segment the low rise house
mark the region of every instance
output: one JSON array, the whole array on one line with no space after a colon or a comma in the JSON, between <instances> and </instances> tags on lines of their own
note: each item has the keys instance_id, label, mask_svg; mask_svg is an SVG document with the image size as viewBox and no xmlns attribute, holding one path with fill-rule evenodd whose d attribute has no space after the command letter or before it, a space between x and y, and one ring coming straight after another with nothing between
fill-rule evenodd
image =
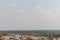
<instances>
[{"instance_id":1,"label":"low rise house","mask_svg":"<svg viewBox=\"0 0 60 40\"><path fill-rule=\"evenodd\" d=\"M13 38L15 37L7 35L5 36L0 37L5 40L15 39Z\"/></svg>"}]
</instances>

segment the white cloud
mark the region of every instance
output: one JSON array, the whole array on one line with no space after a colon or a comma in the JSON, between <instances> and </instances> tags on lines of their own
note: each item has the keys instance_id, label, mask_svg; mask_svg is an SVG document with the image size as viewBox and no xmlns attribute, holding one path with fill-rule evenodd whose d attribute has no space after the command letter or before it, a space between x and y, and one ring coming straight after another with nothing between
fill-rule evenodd
<instances>
[{"instance_id":1,"label":"white cloud","mask_svg":"<svg viewBox=\"0 0 60 40\"><path fill-rule=\"evenodd\" d=\"M28 14L22 9L17 8L16 10L18 10L15 12L25 15ZM10 5L14 7L18 7L19 5L15 3L10 3Z\"/></svg>"},{"instance_id":2,"label":"white cloud","mask_svg":"<svg viewBox=\"0 0 60 40\"><path fill-rule=\"evenodd\" d=\"M13 1L15 0L10 0Z\"/></svg>"},{"instance_id":3,"label":"white cloud","mask_svg":"<svg viewBox=\"0 0 60 40\"><path fill-rule=\"evenodd\" d=\"M43 9L42 6L39 6L36 8Z\"/></svg>"},{"instance_id":4,"label":"white cloud","mask_svg":"<svg viewBox=\"0 0 60 40\"><path fill-rule=\"evenodd\" d=\"M56 15L52 13L53 12L46 11L47 15L52 16Z\"/></svg>"},{"instance_id":5,"label":"white cloud","mask_svg":"<svg viewBox=\"0 0 60 40\"><path fill-rule=\"evenodd\" d=\"M41 6L39 6L34 9L36 14L38 15L42 14L43 15L54 16L55 14L50 11L48 10L50 9L45 9Z\"/></svg>"},{"instance_id":6,"label":"white cloud","mask_svg":"<svg viewBox=\"0 0 60 40\"><path fill-rule=\"evenodd\" d=\"M11 6L16 7L19 5L15 3L10 3Z\"/></svg>"},{"instance_id":7,"label":"white cloud","mask_svg":"<svg viewBox=\"0 0 60 40\"><path fill-rule=\"evenodd\" d=\"M17 12L21 14L26 15L27 14L24 10L20 9L18 9Z\"/></svg>"},{"instance_id":8,"label":"white cloud","mask_svg":"<svg viewBox=\"0 0 60 40\"><path fill-rule=\"evenodd\" d=\"M56 5L55 9L54 7L52 11L56 13L56 14L60 14L60 3L59 5Z\"/></svg>"}]
</instances>

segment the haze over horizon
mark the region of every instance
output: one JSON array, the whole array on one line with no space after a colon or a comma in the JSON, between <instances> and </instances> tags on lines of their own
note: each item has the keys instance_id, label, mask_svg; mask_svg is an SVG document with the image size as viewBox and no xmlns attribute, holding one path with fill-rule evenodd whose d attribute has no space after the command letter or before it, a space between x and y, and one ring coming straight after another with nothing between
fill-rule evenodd
<instances>
[{"instance_id":1,"label":"haze over horizon","mask_svg":"<svg viewBox=\"0 0 60 40\"><path fill-rule=\"evenodd\" d=\"M60 0L0 0L0 30L59 30L60 28Z\"/></svg>"}]
</instances>

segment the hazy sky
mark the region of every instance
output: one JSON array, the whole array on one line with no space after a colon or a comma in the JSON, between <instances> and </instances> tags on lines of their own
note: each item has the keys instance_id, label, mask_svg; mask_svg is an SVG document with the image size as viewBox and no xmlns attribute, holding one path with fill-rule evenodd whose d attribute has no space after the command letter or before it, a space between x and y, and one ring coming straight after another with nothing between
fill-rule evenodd
<instances>
[{"instance_id":1,"label":"hazy sky","mask_svg":"<svg viewBox=\"0 0 60 40\"><path fill-rule=\"evenodd\" d=\"M53 29L57 30L55 29L60 29L60 0L0 0L0 30L49 30L47 29L52 30L50 29L55 30Z\"/></svg>"}]
</instances>

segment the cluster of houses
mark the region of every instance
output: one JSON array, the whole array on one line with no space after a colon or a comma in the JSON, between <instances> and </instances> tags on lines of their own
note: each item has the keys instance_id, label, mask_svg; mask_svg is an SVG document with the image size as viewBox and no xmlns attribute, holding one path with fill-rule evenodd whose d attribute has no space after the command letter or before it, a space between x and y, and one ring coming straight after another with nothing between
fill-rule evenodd
<instances>
[{"instance_id":1,"label":"cluster of houses","mask_svg":"<svg viewBox=\"0 0 60 40\"><path fill-rule=\"evenodd\" d=\"M15 34L12 34L8 35L2 36L1 35L0 40L60 40L60 38L54 38L50 39L46 37L43 36L39 37L34 36L24 35Z\"/></svg>"},{"instance_id":2,"label":"cluster of houses","mask_svg":"<svg viewBox=\"0 0 60 40\"><path fill-rule=\"evenodd\" d=\"M0 40L20 40L21 35L17 34L9 34L7 35L2 35L0 38Z\"/></svg>"}]
</instances>

